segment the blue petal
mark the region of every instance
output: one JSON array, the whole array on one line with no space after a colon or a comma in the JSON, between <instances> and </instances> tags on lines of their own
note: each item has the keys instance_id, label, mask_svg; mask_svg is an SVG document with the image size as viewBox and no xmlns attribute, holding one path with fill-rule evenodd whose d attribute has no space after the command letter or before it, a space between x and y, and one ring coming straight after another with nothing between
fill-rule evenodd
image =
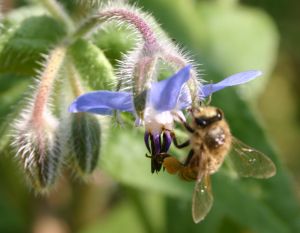
<instances>
[{"instance_id":1,"label":"blue petal","mask_svg":"<svg viewBox=\"0 0 300 233\"><path fill-rule=\"evenodd\" d=\"M247 71L235 74L226 78L223 80L215 84L208 84L203 86L201 91L200 93L200 97L203 98L204 98L215 92L220 90L226 87L231 86L239 85L247 82L261 75L262 73L261 71L251 70L249 71Z\"/></svg>"},{"instance_id":2,"label":"blue petal","mask_svg":"<svg viewBox=\"0 0 300 233\"><path fill-rule=\"evenodd\" d=\"M149 103L158 111L166 111L174 109L176 107L180 92L184 83L189 79L190 75L191 65L188 65L177 72L176 74L169 78L152 84L151 89L148 94L148 105Z\"/></svg>"},{"instance_id":3,"label":"blue petal","mask_svg":"<svg viewBox=\"0 0 300 233\"><path fill-rule=\"evenodd\" d=\"M102 91L94 91L96 92L91 92L84 94L80 96L71 104L69 108L69 112L88 112L100 114L105 115L111 115L113 110L125 111L130 112L134 112L134 108L132 98L132 94L128 92L122 92Z\"/></svg>"}]
</instances>

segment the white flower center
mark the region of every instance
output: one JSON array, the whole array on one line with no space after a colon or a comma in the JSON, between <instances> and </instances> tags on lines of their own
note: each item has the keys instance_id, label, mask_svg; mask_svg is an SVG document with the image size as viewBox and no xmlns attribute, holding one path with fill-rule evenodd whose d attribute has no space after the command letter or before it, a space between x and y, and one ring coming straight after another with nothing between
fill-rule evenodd
<instances>
[{"instance_id":1,"label":"white flower center","mask_svg":"<svg viewBox=\"0 0 300 233\"><path fill-rule=\"evenodd\" d=\"M144 112L144 122L146 131L150 132L153 134L160 134L164 129L172 131L173 129L173 124L174 120L180 122L184 122L186 121L185 117L182 112L183 111L176 110L159 112L157 111L152 107L147 107Z\"/></svg>"},{"instance_id":2,"label":"white flower center","mask_svg":"<svg viewBox=\"0 0 300 233\"><path fill-rule=\"evenodd\" d=\"M172 111L157 112L154 108L150 107L147 107L144 112L144 118L145 126L146 130L152 133L153 134L160 134L162 130L163 129L172 130L173 128L173 124L174 118L171 112Z\"/></svg>"}]
</instances>

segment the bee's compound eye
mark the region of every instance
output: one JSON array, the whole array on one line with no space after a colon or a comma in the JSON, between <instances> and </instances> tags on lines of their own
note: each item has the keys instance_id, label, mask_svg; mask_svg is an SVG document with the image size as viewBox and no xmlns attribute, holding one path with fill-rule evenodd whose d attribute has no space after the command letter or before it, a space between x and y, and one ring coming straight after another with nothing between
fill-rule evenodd
<instances>
[{"instance_id":1,"label":"bee's compound eye","mask_svg":"<svg viewBox=\"0 0 300 233\"><path fill-rule=\"evenodd\" d=\"M206 119L200 118L196 118L195 120L197 124L197 125L202 126L207 126L207 122L208 123Z\"/></svg>"}]
</instances>

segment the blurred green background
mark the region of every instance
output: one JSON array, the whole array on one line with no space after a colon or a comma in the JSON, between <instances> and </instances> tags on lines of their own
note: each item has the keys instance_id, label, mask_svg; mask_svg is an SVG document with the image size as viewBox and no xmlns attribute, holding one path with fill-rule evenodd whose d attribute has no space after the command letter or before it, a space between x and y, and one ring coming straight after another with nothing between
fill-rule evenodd
<instances>
[{"instance_id":1,"label":"blurred green background","mask_svg":"<svg viewBox=\"0 0 300 233\"><path fill-rule=\"evenodd\" d=\"M298 158L300 149L300 24L300 1L272 0L217 0L149 0L131 1L151 13L168 35L184 47L200 66L203 79L215 82L231 74L250 69L258 69L263 71L263 77L241 87L227 89L213 96L212 104L223 109L236 137L269 155L276 164L278 171L276 176L268 180L242 179L237 178L224 168L213 176L212 184L215 200L214 206L204 221L196 225L191 220L191 199L193 186L165 173L150 174L150 162L144 156L146 149L143 143L142 131L128 126L123 128L107 126L99 167L92 175L88 183L71 178L71 173L61 177L57 186L47 197L35 195L26 184L23 176L8 145L9 125L15 116L15 109L22 107L19 103L35 75L35 69L39 68L40 53L44 52L58 41L65 33L58 23L49 17L41 17L45 11L34 5L34 1L13 1L3 0L2 5L3 17L5 21L0 37L0 117L1 121L0 136L0 232L65 233L69 232L90 233L102 232L107 233L120 232L141 233L164 232L255 233L291 233L300 232L300 162ZM113 65L129 47L127 32L110 28L103 34L97 34L91 39L94 44L102 49ZM61 0L61 4L67 9L75 20L83 13L76 3L81 1Z\"/></svg>"}]
</instances>

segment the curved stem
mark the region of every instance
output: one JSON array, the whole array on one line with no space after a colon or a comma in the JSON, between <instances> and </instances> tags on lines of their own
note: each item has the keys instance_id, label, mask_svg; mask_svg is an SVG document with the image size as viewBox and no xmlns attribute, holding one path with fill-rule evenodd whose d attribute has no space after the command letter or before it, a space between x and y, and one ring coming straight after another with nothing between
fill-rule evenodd
<instances>
[{"instance_id":1,"label":"curved stem","mask_svg":"<svg viewBox=\"0 0 300 233\"><path fill-rule=\"evenodd\" d=\"M99 13L89 18L80 25L75 31L73 35L74 38L73 41L77 38L81 37L85 35L98 26L99 24L107 21L116 20L123 22L126 22L134 27L141 35L144 41L144 46L147 51L151 51L156 50L159 46L155 33L152 28L147 22L147 20L145 16L137 11L128 7L124 6L125 7L108 7L103 9L99 11Z\"/></svg>"},{"instance_id":2,"label":"curved stem","mask_svg":"<svg viewBox=\"0 0 300 233\"><path fill-rule=\"evenodd\" d=\"M143 16L136 11L124 8L113 8L111 9L105 10L99 13L99 17L105 19L105 20L109 20L113 19L126 21L134 26L141 34L144 40L146 45L150 47L154 47L158 45L155 34L151 27L143 17Z\"/></svg>"},{"instance_id":3,"label":"curved stem","mask_svg":"<svg viewBox=\"0 0 300 233\"><path fill-rule=\"evenodd\" d=\"M72 36L72 41L76 41L79 38L83 37L91 31L98 26L98 24L102 22L98 17L94 16L90 17L81 23L78 28L76 28Z\"/></svg>"},{"instance_id":4,"label":"curved stem","mask_svg":"<svg viewBox=\"0 0 300 233\"><path fill-rule=\"evenodd\" d=\"M59 46L54 49L53 49L49 55L43 71L40 77L40 83L39 83L37 92L33 103L33 107L32 120L34 124L39 125L39 123L41 123L49 98L50 95L52 91L52 87L55 79L62 64L63 63L66 52L66 48L63 46Z\"/></svg>"}]
</instances>

